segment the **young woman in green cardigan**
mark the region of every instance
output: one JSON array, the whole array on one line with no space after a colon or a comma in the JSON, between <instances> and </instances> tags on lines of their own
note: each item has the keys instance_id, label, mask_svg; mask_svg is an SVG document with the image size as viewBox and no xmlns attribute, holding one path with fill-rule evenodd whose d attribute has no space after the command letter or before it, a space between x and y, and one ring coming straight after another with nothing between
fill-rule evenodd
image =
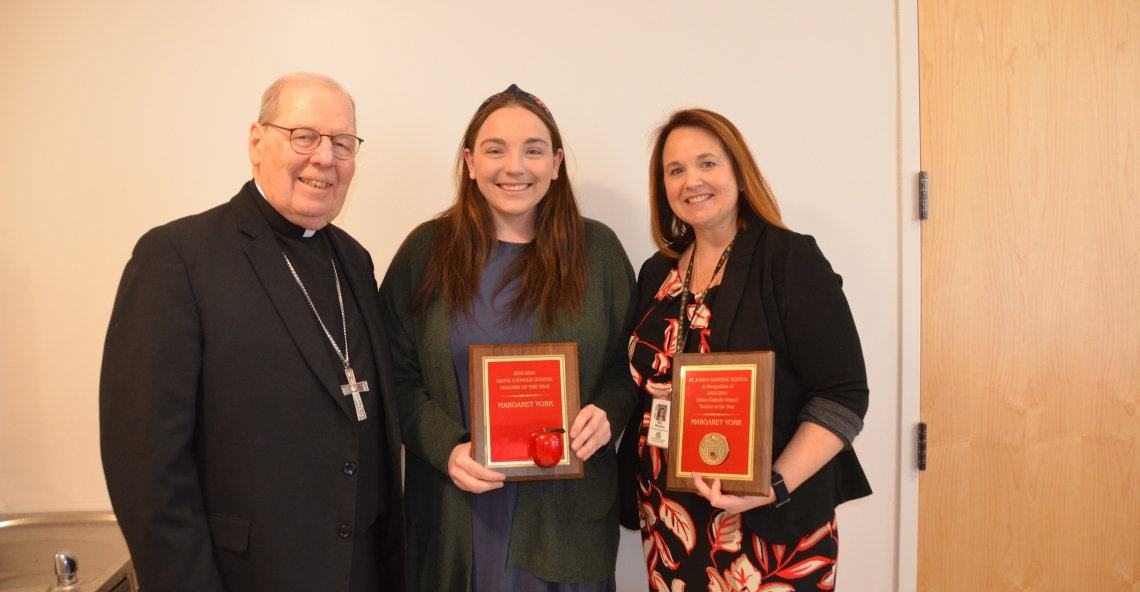
<instances>
[{"instance_id":1,"label":"young woman in green cardigan","mask_svg":"<svg viewBox=\"0 0 1140 592\"><path fill-rule=\"evenodd\" d=\"M405 476L410 588L423 591L613 591L618 539L617 467L613 444L640 397L629 378L626 348L637 306L636 283L631 265L614 233L603 224L581 217L566 171L562 140L550 112L539 99L513 86L485 101L469 122L457 160L457 197L452 206L411 233L394 258L379 289L391 346L402 437L406 449ZM472 460L469 427L468 345L572 341L578 344L579 385L582 409L569 432L572 452L585 462L583 480L512 482Z\"/></svg>"}]
</instances>

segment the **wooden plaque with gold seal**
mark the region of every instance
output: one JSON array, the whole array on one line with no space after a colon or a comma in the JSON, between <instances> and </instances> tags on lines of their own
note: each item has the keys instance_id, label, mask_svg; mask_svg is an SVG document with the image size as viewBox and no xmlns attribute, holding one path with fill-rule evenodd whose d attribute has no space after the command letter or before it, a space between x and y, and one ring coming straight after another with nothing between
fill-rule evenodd
<instances>
[{"instance_id":1,"label":"wooden plaque with gold seal","mask_svg":"<svg viewBox=\"0 0 1140 592\"><path fill-rule=\"evenodd\" d=\"M722 492L740 495L768 495L771 482L772 418L774 390L774 351L694 354L678 354L674 357L671 398L672 416L669 436L670 466L667 478L667 490L696 492L691 473L698 472L710 486L714 477L720 477Z\"/></svg>"}]
</instances>

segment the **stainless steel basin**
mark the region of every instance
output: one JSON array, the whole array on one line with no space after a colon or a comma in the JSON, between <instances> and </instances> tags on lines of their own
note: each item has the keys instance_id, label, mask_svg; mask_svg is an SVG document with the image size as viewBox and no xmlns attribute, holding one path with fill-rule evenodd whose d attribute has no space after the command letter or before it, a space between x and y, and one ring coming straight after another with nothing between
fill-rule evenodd
<instances>
[{"instance_id":1,"label":"stainless steel basin","mask_svg":"<svg viewBox=\"0 0 1140 592\"><path fill-rule=\"evenodd\" d=\"M52 514L17 516L0 516L0 590L8 592L136 592L137 586L128 551L114 515L110 513L60 513ZM71 585L57 585L56 554L65 552L75 563L78 569L78 582Z\"/></svg>"}]
</instances>

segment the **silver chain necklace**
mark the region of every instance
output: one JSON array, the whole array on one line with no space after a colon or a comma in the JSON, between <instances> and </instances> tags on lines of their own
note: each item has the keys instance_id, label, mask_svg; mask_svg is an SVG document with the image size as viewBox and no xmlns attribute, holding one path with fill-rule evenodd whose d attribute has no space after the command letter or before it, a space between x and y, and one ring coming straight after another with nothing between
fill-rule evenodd
<instances>
[{"instance_id":1,"label":"silver chain necklace","mask_svg":"<svg viewBox=\"0 0 1140 592\"><path fill-rule=\"evenodd\" d=\"M297 284L301 290L340 360L343 364L348 384L341 386L343 396L352 396L358 420L363 422L367 417L360 394L369 391L368 385L366 381L357 382L349 362L348 347L348 339L342 292L336 267L335 260L332 260L333 268L342 320L342 330L344 334L345 342L343 353L323 322L309 294L287 256L281 252Z\"/></svg>"}]
</instances>

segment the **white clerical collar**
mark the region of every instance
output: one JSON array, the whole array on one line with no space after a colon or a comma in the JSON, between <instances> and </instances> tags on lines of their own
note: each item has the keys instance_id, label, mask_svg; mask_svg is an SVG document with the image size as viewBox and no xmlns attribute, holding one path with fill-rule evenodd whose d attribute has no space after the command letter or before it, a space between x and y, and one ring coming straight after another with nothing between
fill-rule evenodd
<instances>
[{"instance_id":1,"label":"white clerical collar","mask_svg":"<svg viewBox=\"0 0 1140 592\"><path fill-rule=\"evenodd\" d=\"M304 229L303 238L309 238L315 235L315 230L308 229ZM255 179L255 186L264 200L265 198L267 203L269 202L265 197L264 192L259 185Z\"/></svg>"}]
</instances>

